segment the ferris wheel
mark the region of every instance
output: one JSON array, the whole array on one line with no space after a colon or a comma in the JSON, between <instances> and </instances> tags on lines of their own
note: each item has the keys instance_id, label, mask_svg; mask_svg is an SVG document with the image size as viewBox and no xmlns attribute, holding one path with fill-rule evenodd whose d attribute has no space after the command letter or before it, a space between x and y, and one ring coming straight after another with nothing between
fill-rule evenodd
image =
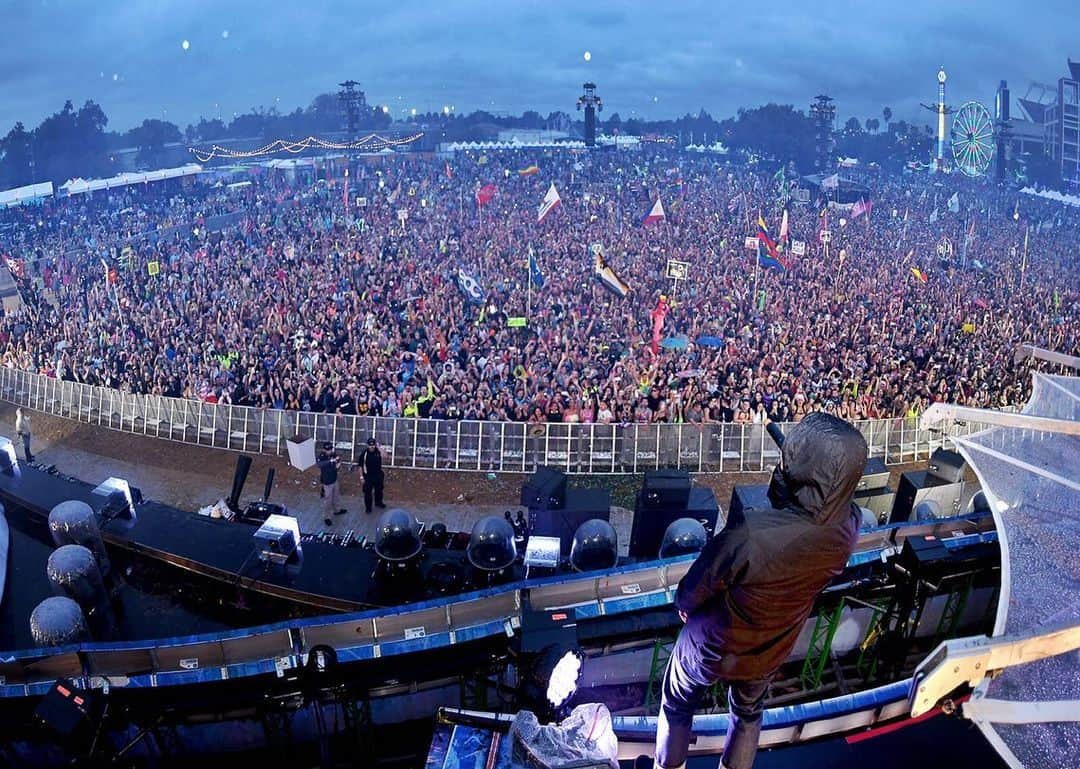
<instances>
[{"instance_id":1,"label":"ferris wheel","mask_svg":"<svg viewBox=\"0 0 1080 769\"><path fill-rule=\"evenodd\" d=\"M953 156L956 166L961 172L970 177L984 176L994 155L993 135L994 131L993 121L987 108L978 102L970 101L964 104L955 112L951 128L951 143Z\"/></svg>"}]
</instances>

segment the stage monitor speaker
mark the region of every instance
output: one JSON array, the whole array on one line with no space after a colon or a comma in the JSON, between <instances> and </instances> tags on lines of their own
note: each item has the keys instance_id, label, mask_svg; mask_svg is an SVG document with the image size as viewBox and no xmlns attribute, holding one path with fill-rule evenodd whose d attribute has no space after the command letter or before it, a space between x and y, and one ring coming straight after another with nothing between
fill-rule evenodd
<instances>
[{"instance_id":1,"label":"stage monitor speaker","mask_svg":"<svg viewBox=\"0 0 1080 769\"><path fill-rule=\"evenodd\" d=\"M878 489L888 486L890 474L882 459L878 457L872 457L867 460L865 468L859 483L856 488L856 495L865 490Z\"/></svg>"},{"instance_id":2,"label":"stage monitor speaker","mask_svg":"<svg viewBox=\"0 0 1080 769\"><path fill-rule=\"evenodd\" d=\"M965 461L959 452L939 448L933 452L928 462L927 471L931 476L947 483L961 483L964 479Z\"/></svg>"},{"instance_id":3,"label":"stage monitor speaker","mask_svg":"<svg viewBox=\"0 0 1080 769\"><path fill-rule=\"evenodd\" d=\"M609 490L596 488L580 489L571 488L565 491L565 504L558 508L530 508L530 535L558 537L560 541L560 550L562 557L569 557L574 534L580 525L589 520L596 518L608 522L610 518L611 496Z\"/></svg>"},{"instance_id":4,"label":"stage monitor speaker","mask_svg":"<svg viewBox=\"0 0 1080 769\"><path fill-rule=\"evenodd\" d=\"M949 552L942 541L936 537L931 535L907 537L902 548L898 563L916 577L925 577L928 570L935 564L945 560L949 557Z\"/></svg>"},{"instance_id":5,"label":"stage monitor speaker","mask_svg":"<svg viewBox=\"0 0 1080 769\"><path fill-rule=\"evenodd\" d=\"M227 502L228 507L235 512L239 512L239 500L243 490L252 462L252 457L245 455L240 455L237 460L231 492Z\"/></svg>"},{"instance_id":6,"label":"stage monitor speaker","mask_svg":"<svg viewBox=\"0 0 1080 769\"><path fill-rule=\"evenodd\" d=\"M933 476L927 471L903 472L888 523L905 523L912 519L913 512L921 502L937 502L943 517L951 517L960 513L964 484L960 482L950 483Z\"/></svg>"},{"instance_id":7,"label":"stage monitor speaker","mask_svg":"<svg viewBox=\"0 0 1080 769\"><path fill-rule=\"evenodd\" d=\"M644 490L638 494L630 540L629 553L631 557L651 560L656 558L661 546L664 534L671 523L681 518L690 518L700 521L710 536L714 533L719 515L719 506L711 488L702 486L692 486L686 507L670 508L657 508L646 506L644 499Z\"/></svg>"},{"instance_id":8,"label":"stage monitor speaker","mask_svg":"<svg viewBox=\"0 0 1080 769\"><path fill-rule=\"evenodd\" d=\"M537 469L522 486L521 505L530 509L559 509L563 507L566 501L567 490L566 486L567 480L566 474L557 469L545 466Z\"/></svg>"},{"instance_id":9,"label":"stage monitor speaker","mask_svg":"<svg viewBox=\"0 0 1080 769\"><path fill-rule=\"evenodd\" d=\"M35 712L35 717L42 723L62 738L65 743L70 746L81 744L88 740L91 735L92 727L98 716L96 696L94 692L81 690L72 685L70 681L61 679L57 681L40 702Z\"/></svg>"},{"instance_id":10,"label":"stage monitor speaker","mask_svg":"<svg viewBox=\"0 0 1080 769\"><path fill-rule=\"evenodd\" d=\"M876 488L871 488L864 490L856 490L852 500L859 506L871 510L875 515L879 523L887 522L891 513L896 497L896 492L893 488L887 486Z\"/></svg>"},{"instance_id":11,"label":"stage monitor speaker","mask_svg":"<svg viewBox=\"0 0 1080 769\"><path fill-rule=\"evenodd\" d=\"M733 488L731 500L729 506L729 515L742 512L746 509L753 507L759 508L771 506L768 497L768 484L760 484L758 485L738 485Z\"/></svg>"},{"instance_id":12,"label":"stage monitor speaker","mask_svg":"<svg viewBox=\"0 0 1080 769\"><path fill-rule=\"evenodd\" d=\"M649 470L645 472L642 493L644 506L648 509L670 509L684 507L688 504L691 487L691 480L688 471L677 469L665 469L663 470Z\"/></svg>"}]
</instances>

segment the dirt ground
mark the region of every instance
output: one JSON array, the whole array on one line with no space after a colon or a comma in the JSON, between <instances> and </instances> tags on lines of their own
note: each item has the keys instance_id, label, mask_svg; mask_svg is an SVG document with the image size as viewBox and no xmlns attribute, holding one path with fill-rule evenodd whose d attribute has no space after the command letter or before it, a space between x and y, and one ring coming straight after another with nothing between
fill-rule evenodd
<instances>
[{"instance_id":1,"label":"dirt ground","mask_svg":"<svg viewBox=\"0 0 1080 769\"><path fill-rule=\"evenodd\" d=\"M238 453L131 434L30 411L33 424L33 451L38 462L55 465L60 471L92 483L114 476L123 478L141 489L144 497L193 511L229 496ZM486 473L396 469L386 470L386 505L408 509L422 520L442 520L452 530L468 530L479 517L519 509L520 490L525 474L499 473L491 480ZM317 470L296 471L283 458L254 454L252 466L241 500L250 501L261 497L268 468L277 471L270 500L286 505L299 518L302 532L353 530L367 536L374 532L377 515L365 516L358 472L341 475L341 504L350 512L333 518L328 528L319 495ZM642 476L623 475L615 476L570 476L570 486L601 486L612 491L612 522L619 534L621 550L628 544L634 497L641 484ZM723 510L727 508L734 485L766 483L768 473L696 474L695 483L712 487ZM0 404L0 435L14 436L15 408L9 404ZM924 465L894 467L891 478L894 487L901 471Z\"/></svg>"}]
</instances>

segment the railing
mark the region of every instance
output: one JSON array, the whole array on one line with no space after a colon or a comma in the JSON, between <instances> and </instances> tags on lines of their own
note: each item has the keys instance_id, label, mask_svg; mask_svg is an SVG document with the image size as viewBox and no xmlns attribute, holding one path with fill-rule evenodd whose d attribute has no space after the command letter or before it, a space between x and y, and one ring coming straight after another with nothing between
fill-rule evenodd
<instances>
[{"instance_id":1,"label":"railing","mask_svg":"<svg viewBox=\"0 0 1080 769\"><path fill-rule=\"evenodd\" d=\"M130 393L53 378L11 368L0 368L0 399L41 412L125 432L215 448L280 456L287 455L287 441L295 436L333 443L344 459L356 462L368 438L374 436L383 448L386 467L489 472L530 472L544 464L573 474L606 474L637 473L649 469L679 467L694 472L763 472L775 465L780 453L761 425L731 424L537 424L359 416L274 410ZM920 429L916 419L881 419L855 422L867 441L871 455L892 464L924 460L952 436L969 434L977 429L977 424L953 424L947 432Z\"/></svg>"}]
</instances>

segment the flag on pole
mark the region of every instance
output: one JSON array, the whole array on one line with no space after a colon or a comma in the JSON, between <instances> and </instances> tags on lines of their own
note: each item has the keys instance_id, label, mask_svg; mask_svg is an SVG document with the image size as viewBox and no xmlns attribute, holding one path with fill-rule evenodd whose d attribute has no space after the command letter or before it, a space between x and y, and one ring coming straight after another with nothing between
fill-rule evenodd
<instances>
[{"instance_id":1,"label":"flag on pole","mask_svg":"<svg viewBox=\"0 0 1080 769\"><path fill-rule=\"evenodd\" d=\"M538 174L540 169L537 164L532 164L524 168L518 170L517 172L519 176L525 176Z\"/></svg>"},{"instance_id":2,"label":"flag on pole","mask_svg":"<svg viewBox=\"0 0 1080 769\"><path fill-rule=\"evenodd\" d=\"M446 162L445 167L445 173L448 180L453 180L453 172L449 162Z\"/></svg>"},{"instance_id":3,"label":"flag on pole","mask_svg":"<svg viewBox=\"0 0 1080 769\"><path fill-rule=\"evenodd\" d=\"M873 201L865 201L861 199L852 207L851 218L853 220L861 215L869 215L872 209Z\"/></svg>"},{"instance_id":4,"label":"flag on pole","mask_svg":"<svg viewBox=\"0 0 1080 769\"><path fill-rule=\"evenodd\" d=\"M789 215L786 207L783 212L781 224L778 238L778 242L783 243L789 238Z\"/></svg>"},{"instance_id":5,"label":"flag on pole","mask_svg":"<svg viewBox=\"0 0 1080 769\"><path fill-rule=\"evenodd\" d=\"M401 191L401 185L399 182L396 187L389 195L387 199L390 204L394 204L399 196Z\"/></svg>"},{"instance_id":6,"label":"flag on pole","mask_svg":"<svg viewBox=\"0 0 1080 769\"><path fill-rule=\"evenodd\" d=\"M951 213L959 213L959 201L958 192L954 192L952 196L948 199L947 203L948 209Z\"/></svg>"},{"instance_id":7,"label":"flag on pole","mask_svg":"<svg viewBox=\"0 0 1080 769\"><path fill-rule=\"evenodd\" d=\"M493 200L496 194L496 188L494 184L489 183L479 188L476 193L477 206L483 206Z\"/></svg>"},{"instance_id":8,"label":"flag on pole","mask_svg":"<svg viewBox=\"0 0 1080 769\"><path fill-rule=\"evenodd\" d=\"M547 216L551 213L551 211L561 203L561 199L553 182L552 182L547 192L542 200L538 209L537 222L542 223Z\"/></svg>"},{"instance_id":9,"label":"flag on pole","mask_svg":"<svg viewBox=\"0 0 1080 769\"><path fill-rule=\"evenodd\" d=\"M349 207L349 173L347 167L344 172L343 197L343 205L345 210L348 211Z\"/></svg>"},{"instance_id":10,"label":"flag on pole","mask_svg":"<svg viewBox=\"0 0 1080 769\"><path fill-rule=\"evenodd\" d=\"M544 277L541 272L533 250L530 246L528 260L528 268L530 272L531 283L538 288L543 288L545 281Z\"/></svg>"},{"instance_id":11,"label":"flag on pole","mask_svg":"<svg viewBox=\"0 0 1080 769\"><path fill-rule=\"evenodd\" d=\"M595 244L591 247L594 258L594 272L599 278L604 288L621 298L625 298L630 289L629 285L617 275L611 267L607 265L602 253L602 249L599 244Z\"/></svg>"},{"instance_id":12,"label":"flag on pole","mask_svg":"<svg viewBox=\"0 0 1080 769\"><path fill-rule=\"evenodd\" d=\"M761 248L762 242L760 239L757 246L757 257L758 263L761 267L766 268L776 269L783 273L787 272L787 265L778 256L775 252L763 254Z\"/></svg>"},{"instance_id":13,"label":"flag on pole","mask_svg":"<svg viewBox=\"0 0 1080 769\"><path fill-rule=\"evenodd\" d=\"M759 230L757 234L758 241L766 245L767 255L775 260L778 256L778 252L775 241L773 241L768 232L767 226L762 216L759 214L758 220Z\"/></svg>"},{"instance_id":14,"label":"flag on pole","mask_svg":"<svg viewBox=\"0 0 1080 769\"><path fill-rule=\"evenodd\" d=\"M741 197L741 193L731 198L728 204L728 209L729 213L734 213L739 207Z\"/></svg>"},{"instance_id":15,"label":"flag on pole","mask_svg":"<svg viewBox=\"0 0 1080 769\"><path fill-rule=\"evenodd\" d=\"M839 177L837 172L833 174L823 178L821 185L822 189L827 190L833 190L839 188Z\"/></svg>"},{"instance_id":16,"label":"flag on pole","mask_svg":"<svg viewBox=\"0 0 1080 769\"><path fill-rule=\"evenodd\" d=\"M642 219L642 226L648 226L657 223L666 219L666 215L660 198L658 197L648 212Z\"/></svg>"},{"instance_id":17,"label":"flag on pole","mask_svg":"<svg viewBox=\"0 0 1080 769\"><path fill-rule=\"evenodd\" d=\"M933 224L938 220L938 210L935 208L929 216L928 223Z\"/></svg>"},{"instance_id":18,"label":"flag on pole","mask_svg":"<svg viewBox=\"0 0 1080 769\"><path fill-rule=\"evenodd\" d=\"M913 276L919 281L924 284L928 282L928 275L917 267L912 266L910 270Z\"/></svg>"}]
</instances>

